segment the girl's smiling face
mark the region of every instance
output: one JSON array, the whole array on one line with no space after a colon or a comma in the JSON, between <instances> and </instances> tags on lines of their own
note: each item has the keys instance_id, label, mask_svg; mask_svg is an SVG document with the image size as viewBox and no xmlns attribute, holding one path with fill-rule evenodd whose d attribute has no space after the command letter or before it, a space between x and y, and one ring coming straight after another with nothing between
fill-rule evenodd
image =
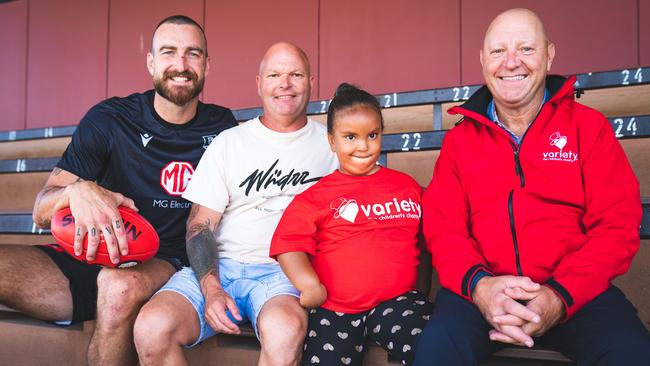
<instances>
[{"instance_id":1,"label":"girl's smiling face","mask_svg":"<svg viewBox=\"0 0 650 366\"><path fill-rule=\"evenodd\" d=\"M332 132L328 134L328 138L332 151L336 153L340 165L339 172L351 175L371 175L380 169L377 163L381 150L381 135L382 131L381 120L381 116L375 111L362 105L351 107L336 113L336 117Z\"/></svg>"}]
</instances>

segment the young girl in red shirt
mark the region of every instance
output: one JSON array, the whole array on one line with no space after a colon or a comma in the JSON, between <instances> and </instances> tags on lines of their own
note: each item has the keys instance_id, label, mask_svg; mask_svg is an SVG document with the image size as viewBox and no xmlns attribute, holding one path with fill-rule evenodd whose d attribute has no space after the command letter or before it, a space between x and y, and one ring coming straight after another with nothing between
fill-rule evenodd
<instances>
[{"instance_id":1,"label":"young girl in red shirt","mask_svg":"<svg viewBox=\"0 0 650 366\"><path fill-rule=\"evenodd\" d=\"M362 365L367 337L387 350L393 358L408 364L412 363L417 337L428 320L432 307L426 296L415 289L419 260L418 242L421 212L420 201L422 189L412 178L405 174L378 165L383 127L383 119L377 99L365 91L345 83L340 85L329 106L327 123L329 144L339 159L340 167L294 199L285 211L272 239L270 255L278 260L284 272L301 293L300 303L310 309L308 331L302 365Z\"/></svg>"}]
</instances>

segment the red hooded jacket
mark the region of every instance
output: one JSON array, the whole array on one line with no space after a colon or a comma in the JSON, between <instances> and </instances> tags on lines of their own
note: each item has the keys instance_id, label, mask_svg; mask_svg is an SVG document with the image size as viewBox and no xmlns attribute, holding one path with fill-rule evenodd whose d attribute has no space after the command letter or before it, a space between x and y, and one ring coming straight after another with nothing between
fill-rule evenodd
<instances>
[{"instance_id":1,"label":"red hooded jacket","mask_svg":"<svg viewBox=\"0 0 650 366\"><path fill-rule=\"evenodd\" d=\"M513 275L526 276L551 288L563 301L566 312L565 320L609 287L613 278L626 272L640 244L639 229L642 214L638 181L608 121L601 113L575 102L573 87L575 77L548 76L546 82L550 97L527 130L518 147L510 135L487 117L487 105L493 99L487 87L480 88L465 104L451 109L449 113L465 115L464 119L446 134L432 180L423 197L423 229L441 285L471 301L470 284L476 272L483 270L495 275Z\"/></svg>"}]
</instances>

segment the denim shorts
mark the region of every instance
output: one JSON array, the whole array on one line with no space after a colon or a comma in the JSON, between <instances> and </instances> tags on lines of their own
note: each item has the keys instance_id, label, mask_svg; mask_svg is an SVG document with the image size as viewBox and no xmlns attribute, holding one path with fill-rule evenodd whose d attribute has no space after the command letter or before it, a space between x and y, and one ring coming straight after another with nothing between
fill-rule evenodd
<instances>
[{"instance_id":1,"label":"denim shorts","mask_svg":"<svg viewBox=\"0 0 650 366\"><path fill-rule=\"evenodd\" d=\"M250 321L259 339L259 336L256 325L257 317L264 304L273 297L280 295L287 295L299 297L299 292L291 283L277 263L271 264L252 264L242 263L229 258L220 258L219 263L219 275L221 284L224 289L234 300L242 317L242 321L238 321L227 311L229 317L235 324L241 324ZM206 321L204 315L205 302L199 284L193 271L190 267L185 267L174 275L158 292L171 291L178 293L187 299L192 305L197 313L200 324L200 334L197 341L185 347L189 348L216 334L216 333Z\"/></svg>"}]
</instances>

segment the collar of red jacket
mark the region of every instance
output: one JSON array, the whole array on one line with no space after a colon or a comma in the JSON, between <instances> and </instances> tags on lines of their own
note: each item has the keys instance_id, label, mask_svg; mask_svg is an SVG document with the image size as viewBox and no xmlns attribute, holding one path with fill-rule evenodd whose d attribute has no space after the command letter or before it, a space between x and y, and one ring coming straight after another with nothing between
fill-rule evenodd
<instances>
[{"instance_id":1,"label":"collar of red jacket","mask_svg":"<svg viewBox=\"0 0 650 366\"><path fill-rule=\"evenodd\" d=\"M488 88L484 85L473 94L468 101L461 105L450 108L447 112L452 115L460 114L464 116L480 122L492 125L493 123L487 115L487 107L489 103L493 98ZM545 86L549 90L550 98L546 103L552 103L556 104L566 98L575 99L573 86L576 80L575 76L566 77L558 75L547 75ZM461 119L457 124L463 121Z\"/></svg>"}]
</instances>

